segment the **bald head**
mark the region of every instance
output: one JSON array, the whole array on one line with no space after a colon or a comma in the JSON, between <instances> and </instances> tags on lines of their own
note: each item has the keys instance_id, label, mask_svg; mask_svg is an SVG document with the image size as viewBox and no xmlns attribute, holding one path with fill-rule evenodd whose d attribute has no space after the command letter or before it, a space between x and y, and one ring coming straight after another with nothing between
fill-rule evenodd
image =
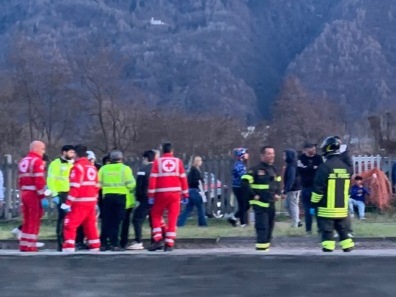
<instances>
[{"instance_id":1,"label":"bald head","mask_svg":"<svg viewBox=\"0 0 396 297\"><path fill-rule=\"evenodd\" d=\"M30 151L35 153L41 156L45 153L45 144L41 141L33 141L30 145Z\"/></svg>"}]
</instances>

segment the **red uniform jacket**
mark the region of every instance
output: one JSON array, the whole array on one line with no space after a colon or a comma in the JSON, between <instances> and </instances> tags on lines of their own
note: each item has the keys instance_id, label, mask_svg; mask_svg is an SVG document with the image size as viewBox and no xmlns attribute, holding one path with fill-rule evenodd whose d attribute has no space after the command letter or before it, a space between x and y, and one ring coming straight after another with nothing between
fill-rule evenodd
<instances>
[{"instance_id":1,"label":"red uniform jacket","mask_svg":"<svg viewBox=\"0 0 396 297\"><path fill-rule=\"evenodd\" d=\"M154 197L161 193L181 193L184 197L188 198L188 185L183 163L179 158L175 158L172 153L167 153L154 161L149 181L149 187L148 191L149 197Z\"/></svg>"},{"instance_id":2,"label":"red uniform jacket","mask_svg":"<svg viewBox=\"0 0 396 297\"><path fill-rule=\"evenodd\" d=\"M75 162L71 170L69 179L70 183L70 187L69 194L65 203L71 206L74 202L82 205L96 205L98 196L99 189L98 176L96 167L86 158L81 158Z\"/></svg>"},{"instance_id":3,"label":"red uniform jacket","mask_svg":"<svg viewBox=\"0 0 396 297\"><path fill-rule=\"evenodd\" d=\"M45 185L46 185L44 174L44 164L41 156L33 152L29 152L27 156L20 161L18 165L18 186L21 191L31 191L37 195L39 199L44 198Z\"/></svg>"}]
</instances>

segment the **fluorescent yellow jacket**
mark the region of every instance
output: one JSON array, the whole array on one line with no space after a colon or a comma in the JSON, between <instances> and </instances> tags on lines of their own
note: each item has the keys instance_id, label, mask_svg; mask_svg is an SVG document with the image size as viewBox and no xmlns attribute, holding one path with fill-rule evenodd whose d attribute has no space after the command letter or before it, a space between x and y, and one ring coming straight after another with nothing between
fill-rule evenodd
<instances>
[{"instance_id":1,"label":"fluorescent yellow jacket","mask_svg":"<svg viewBox=\"0 0 396 297\"><path fill-rule=\"evenodd\" d=\"M52 191L52 196L57 196L59 192L69 192L70 187L69 184L69 174L73 164L61 158L58 158L51 162L48 169L47 180L47 184L48 188Z\"/></svg>"},{"instance_id":2,"label":"fluorescent yellow jacket","mask_svg":"<svg viewBox=\"0 0 396 297\"><path fill-rule=\"evenodd\" d=\"M99 181L101 185L103 195L110 194L117 194L126 195L126 209L133 207L135 201L134 192L136 186L136 182L133 176L132 169L122 163L111 163L103 166L99 171Z\"/></svg>"}]
</instances>

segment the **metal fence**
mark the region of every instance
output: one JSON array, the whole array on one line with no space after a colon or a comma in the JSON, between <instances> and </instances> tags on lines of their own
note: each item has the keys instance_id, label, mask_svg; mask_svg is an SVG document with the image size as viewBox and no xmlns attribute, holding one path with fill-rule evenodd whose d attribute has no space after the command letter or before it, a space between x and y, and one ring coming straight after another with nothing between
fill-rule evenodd
<instances>
[{"instance_id":1,"label":"metal fence","mask_svg":"<svg viewBox=\"0 0 396 297\"><path fill-rule=\"evenodd\" d=\"M207 198L206 207L208 216L218 218L222 217L226 214L234 211L234 198L232 192L232 180L231 173L234 160L228 156L220 157L203 157L202 171L205 181L205 193ZM17 160L13 160L12 155L6 155L0 166L4 176L4 206L0 212L0 220L9 220L20 216L20 209L21 203L17 183ZM130 158L124 162L131 167L136 175L142 162L142 158ZM191 165L192 157L188 156L183 156L183 159L187 172ZM50 205L50 209L46 210L50 213L54 211L54 205Z\"/></svg>"}]
</instances>

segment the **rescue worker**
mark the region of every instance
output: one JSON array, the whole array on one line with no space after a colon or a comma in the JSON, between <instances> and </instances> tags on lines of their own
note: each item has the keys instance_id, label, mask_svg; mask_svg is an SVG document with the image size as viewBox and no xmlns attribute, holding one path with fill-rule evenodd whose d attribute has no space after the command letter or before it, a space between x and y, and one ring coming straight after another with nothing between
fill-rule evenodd
<instances>
[{"instance_id":1,"label":"rescue worker","mask_svg":"<svg viewBox=\"0 0 396 297\"><path fill-rule=\"evenodd\" d=\"M135 204L136 199L135 198L135 193L136 183L134 178L134 189L131 189L133 190L127 192L126 197L125 214L121 224L120 241L120 246L122 249L126 249L129 239L129 230L131 221L131 217Z\"/></svg>"},{"instance_id":2,"label":"rescue worker","mask_svg":"<svg viewBox=\"0 0 396 297\"><path fill-rule=\"evenodd\" d=\"M350 252L354 246L354 242L348 235L349 230L348 213L349 198L350 178L353 173L352 167L345 163L340 154L340 147L341 143L339 138L332 136L325 138L321 146L322 153L326 160L323 164L320 165L314 179L314 185L311 200L313 207L310 214L316 214L319 227L322 237L322 250L325 252L331 252L335 249L334 230L339 234L341 248L346 252Z\"/></svg>"},{"instance_id":3,"label":"rescue worker","mask_svg":"<svg viewBox=\"0 0 396 297\"><path fill-rule=\"evenodd\" d=\"M253 208L255 215L255 226L257 238L256 243L256 250L263 251L269 251L275 220L275 201L280 200L281 188L281 178L273 165L275 160L275 151L273 147L269 146L263 146L260 151L260 155L261 163L249 169L247 173L242 176L242 189L250 199L249 203Z\"/></svg>"},{"instance_id":4,"label":"rescue worker","mask_svg":"<svg viewBox=\"0 0 396 297\"><path fill-rule=\"evenodd\" d=\"M143 162L142 166L137 173L135 195L137 200L139 204L135 210L133 214L132 223L134 228L135 238L131 245L126 249L131 250L143 250L142 235L142 226L147 216L150 215L151 205L148 204L148 192L149 178L151 171L153 162L155 157L155 153L152 149L143 153ZM151 217L149 217L150 226L152 229Z\"/></svg>"},{"instance_id":5,"label":"rescue worker","mask_svg":"<svg viewBox=\"0 0 396 297\"><path fill-rule=\"evenodd\" d=\"M63 222L66 214L60 207L66 200L70 188L69 183L69 177L70 171L73 166L74 159L75 155L74 146L70 145L64 145L61 149L61 156L52 161L48 167L47 182L48 187L52 192L53 197L52 200L57 206L58 216L56 226L57 245L58 244L57 250L62 252L63 238Z\"/></svg>"},{"instance_id":6,"label":"rescue worker","mask_svg":"<svg viewBox=\"0 0 396 297\"><path fill-rule=\"evenodd\" d=\"M136 184L131 168L123 163L123 156L121 152L115 150L110 153L110 164L104 165L99 172L99 181L101 185L103 197L102 216L101 245L101 251L105 251L109 248L113 251L119 251L123 250L120 245L119 236L121 223L124 219L128 193L134 191Z\"/></svg>"},{"instance_id":7,"label":"rescue worker","mask_svg":"<svg viewBox=\"0 0 396 297\"><path fill-rule=\"evenodd\" d=\"M20 251L25 252L35 252L38 250L37 246L37 242L40 226L40 220L43 214L43 210L41 200L45 198L46 184L44 174L44 166L42 158L45 151L45 144L40 141L33 141L30 145L30 151L18 164L18 184L21 194L23 218L22 228L20 236ZM47 190L47 195L51 194L49 190Z\"/></svg>"},{"instance_id":8,"label":"rescue worker","mask_svg":"<svg viewBox=\"0 0 396 297\"><path fill-rule=\"evenodd\" d=\"M233 179L232 186L233 192L237 200L238 204L238 211L233 216L228 219L228 221L232 226L236 227L237 223L237 219L239 218L241 227L246 227L248 221L247 214L249 207L249 202L247 198L244 194L241 187L241 177L246 174L247 168L246 169L247 161L249 156L247 148L238 148L234 150L235 157L236 155L237 160L234 165L232 172Z\"/></svg>"},{"instance_id":9,"label":"rescue worker","mask_svg":"<svg viewBox=\"0 0 396 297\"><path fill-rule=\"evenodd\" d=\"M162 248L162 242L163 237L161 228L164 211L168 210L168 219L165 237L164 251L172 251L176 236L176 225L180 210L181 194L183 204L188 204L188 185L183 163L179 158L174 157L172 144L166 143L162 146L163 156L154 161L149 181L149 187L148 194L149 196L148 203L153 206L151 212L153 229L152 230L154 243L147 249L150 251L155 251Z\"/></svg>"},{"instance_id":10,"label":"rescue worker","mask_svg":"<svg viewBox=\"0 0 396 297\"><path fill-rule=\"evenodd\" d=\"M97 170L87 158L87 150L86 146L80 145L75 146L76 160L70 172L70 190L66 200L61 206L61 209L67 213L64 222L64 236L63 251L68 252L75 252L75 247L76 231L79 226L82 225L84 233L88 240L88 246L91 251L99 251L100 243L96 223L96 207L98 196L99 187Z\"/></svg>"}]
</instances>

